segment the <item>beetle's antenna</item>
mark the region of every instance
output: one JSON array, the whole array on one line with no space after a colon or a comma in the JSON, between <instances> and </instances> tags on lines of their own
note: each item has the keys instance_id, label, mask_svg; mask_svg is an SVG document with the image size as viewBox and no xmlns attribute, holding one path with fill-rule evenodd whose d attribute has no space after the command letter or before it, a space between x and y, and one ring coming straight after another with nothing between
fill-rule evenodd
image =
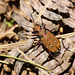
<instances>
[{"instance_id":1,"label":"beetle's antenna","mask_svg":"<svg viewBox=\"0 0 75 75\"><path fill-rule=\"evenodd\" d=\"M61 68L63 72L63 69L60 63L51 53L51 52L48 51L53 58L58 62L60 67L61 67Z\"/></svg>"},{"instance_id":2,"label":"beetle's antenna","mask_svg":"<svg viewBox=\"0 0 75 75\"><path fill-rule=\"evenodd\" d=\"M45 24L43 22L41 17L42 26L43 25L45 29Z\"/></svg>"},{"instance_id":3,"label":"beetle's antenna","mask_svg":"<svg viewBox=\"0 0 75 75\"><path fill-rule=\"evenodd\" d=\"M32 22L34 22L34 19L31 13L30 14L32 18Z\"/></svg>"},{"instance_id":4,"label":"beetle's antenna","mask_svg":"<svg viewBox=\"0 0 75 75\"><path fill-rule=\"evenodd\" d=\"M42 18L41 17L42 26L43 24Z\"/></svg>"}]
</instances>

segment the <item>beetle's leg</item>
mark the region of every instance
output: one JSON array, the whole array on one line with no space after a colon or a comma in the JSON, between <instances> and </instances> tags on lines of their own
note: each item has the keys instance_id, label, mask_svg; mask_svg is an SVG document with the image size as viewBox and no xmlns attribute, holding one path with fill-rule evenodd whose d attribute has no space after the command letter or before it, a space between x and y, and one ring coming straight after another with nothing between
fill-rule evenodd
<instances>
[{"instance_id":1,"label":"beetle's leg","mask_svg":"<svg viewBox=\"0 0 75 75\"><path fill-rule=\"evenodd\" d=\"M41 41L41 39L39 39L39 41L34 45L37 46L35 45L40 45Z\"/></svg>"},{"instance_id":2,"label":"beetle's leg","mask_svg":"<svg viewBox=\"0 0 75 75\"><path fill-rule=\"evenodd\" d=\"M32 52L35 51L39 48L40 45L40 40L35 44L34 50ZM38 45L38 46L37 45ZM37 47L36 47L37 46ZM36 47L36 48L35 47Z\"/></svg>"},{"instance_id":3,"label":"beetle's leg","mask_svg":"<svg viewBox=\"0 0 75 75\"><path fill-rule=\"evenodd\" d=\"M21 38L24 38L29 39L28 36L32 36L30 38L34 39L38 37L37 36L36 34L28 35L30 34L24 34L26 35L21 35Z\"/></svg>"},{"instance_id":4,"label":"beetle's leg","mask_svg":"<svg viewBox=\"0 0 75 75\"><path fill-rule=\"evenodd\" d=\"M35 52L40 46L39 44L37 47L35 45L34 50ZM36 47L36 48L35 49L35 47Z\"/></svg>"},{"instance_id":5,"label":"beetle's leg","mask_svg":"<svg viewBox=\"0 0 75 75\"><path fill-rule=\"evenodd\" d=\"M61 68L63 72L63 69L60 63L55 57L55 56L52 55L50 51L48 51L51 56L58 62L60 67L61 67Z\"/></svg>"},{"instance_id":6,"label":"beetle's leg","mask_svg":"<svg viewBox=\"0 0 75 75\"><path fill-rule=\"evenodd\" d=\"M68 45L68 47L64 47L66 46L64 44L62 40L62 44L65 49L66 49L67 51L70 45Z\"/></svg>"},{"instance_id":7,"label":"beetle's leg","mask_svg":"<svg viewBox=\"0 0 75 75\"><path fill-rule=\"evenodd\" d=\"M33 23L34 21L34 19L31 13L30 13L32 20Z\"/></svg>"},{"instance_id":8,"label":"beetle's leg","mask_svg":"<svg viewBox=\"0 0 75 75\"><path fill-rule=\"evenodd\" d=\"M71 50L68 50L70 45L67 46L69 47L65 47L64 42L63 44L63 39L62 42L63 48L65 48L66 49L63 54L62 56L62 58L67 50L69 51Z\"/></svg>"}]
</instances>

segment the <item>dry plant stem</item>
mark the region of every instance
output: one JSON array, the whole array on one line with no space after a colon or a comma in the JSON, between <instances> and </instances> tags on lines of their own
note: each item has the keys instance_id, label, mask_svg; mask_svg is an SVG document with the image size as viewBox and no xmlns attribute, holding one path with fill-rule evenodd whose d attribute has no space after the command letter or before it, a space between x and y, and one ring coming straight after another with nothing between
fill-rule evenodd
<instances>
[{"instance_id":1,"label":"dry plant stem","mask_svg":"<svg viewBox=\"0 0 75 75\"><path fill-rule=\"evenodd\" d=\"M5 3L1 1L0 0L0 5L4 6L5 5L7 4Z\"/></svg>"},{"instance_id":2,"label":"dry plant stem","mask_svg":"<svg viewBox=\"0 0 75 75\"><path fill-rule=\"evenodd\" d=\"M28 61L23 59L18 58L6 55L4 55L0 54L0 56L9 58L16 59L20 61L26 62L34 65L41 68L49 71L51 72L53 72L48 69L40 65L33 62Z\"/></svg>"},{"instance_id":3,"label":"dry plant stem","mask_svg":"<svg viewBox=\"0 0 75 75\"><path fill-rule=\"evenodd\" d=\"M42 14L43 16L44 11L45 11L49 4L52 0L49 0L49 3L48 1L42 10L41 10L38 17L36 18L35 22L36 24L37 20L41 17Z\"/></svg>"},{"instance_id":4,"label":"dry plant stem","mask_svg":"<svg viewBox=\"0 0 75 75\"><path fill-rule=\"evenodd\" d=\"M74 47L75 47L75 43L74 45L70 38L65 39Z\"/></svg>"},{"instance_id":5,"label":"dry plant stem","mask_svg":"<svg viewBox=\"0 0 75 75\"><path fill-rule=\"evenodd\" d=\"M6 64L10 64L8 62L0 60L0 63Z\"/></svg>"},{"instance_id":6,"label":"dry plant stem","mask_svg":"<svg viewBox=\"0 0 75 75\"><path fill-rule=\"evenodd\" d=\"M6 32L1 34L0 36L0 40L6 36L8 36L6 35L10 33L14 35L15 35L17 34L12 31L17 27L19 26L17 25L15 25L15 26L11 28L11 29L6 31Z\"/></svg>"},{"instance_id":7,"label":"dry plant stem","mask_svg":"<svg viewBox=\"0 0 75 75\"><path fill-rule=\"evenodd\" d=\"M5 26L6 19L4 19L3 23L0 28L0 35L4 33L6 29L6 24Z\"/></svg>"},{"instance_id":8,"label":"dry plant stem","mask_svg":"<svg viewBox=\"0 0 75 75\"><path fill-rule=\"evenodd\" d=\"M26 45L24 44L28 42L24 41L23 42L19 42L10 44L0 45L0 49L5 48L8 48L12 47L12 48L17 46ZM3 51L4 50L2 50L2 51ZM0 51L1 51L1 50L0 50Z\"/></svg>"},{"instance_id":9,"label":"dry plant stem","mask_svg":"<svg viewBox=\"0 0 75 75\"><path fill-rule=\"evenodd\" d=\"M58 35L55 37L60 38L66 38L70 37L75 36L75 32L70 33L61 35Z\"/></svg>"},{"instance_id":10,"label":"dry plant stem","mask_svg":"<svg viewBox=\"0 0 75 75\"><path fill-rule=\"evenodd\" d=\"M66 39L74 48L72 49L75 49L75 44L73 44L73 43L70 39L69 37L75 36L75 32L70 33L61 35L59 35L55 36L58 38L66 38ZM71 51L71 52L75 53L75 51Z\"/></svg>"},{"instance_id":11,"label":"dry plant stem","mask_svg":"<svg viewBox=\"0 0 75 75\"><path fill-rule=\"evenodd\" d=\"M70 38L65 39L70 43L73 47L71 51L73 53L75 53L75 43L74 45Z\"/></svg>"}]
</instances>

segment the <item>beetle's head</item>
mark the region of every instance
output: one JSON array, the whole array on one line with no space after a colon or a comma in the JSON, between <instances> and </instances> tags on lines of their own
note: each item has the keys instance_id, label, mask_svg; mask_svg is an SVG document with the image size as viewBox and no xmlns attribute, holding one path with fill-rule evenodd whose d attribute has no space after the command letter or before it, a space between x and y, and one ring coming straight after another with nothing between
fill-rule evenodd
<instances>
[{"instance_id":1,"label":"beetle's head","mask_svg":"<svg viewBox=\"0 0 75 75\"><path fill-rule=\"evenodd\" d=\"M41 27L40 25L35 25L34 30L36 31L40 31Z\"/></svg>"}]
</instances>

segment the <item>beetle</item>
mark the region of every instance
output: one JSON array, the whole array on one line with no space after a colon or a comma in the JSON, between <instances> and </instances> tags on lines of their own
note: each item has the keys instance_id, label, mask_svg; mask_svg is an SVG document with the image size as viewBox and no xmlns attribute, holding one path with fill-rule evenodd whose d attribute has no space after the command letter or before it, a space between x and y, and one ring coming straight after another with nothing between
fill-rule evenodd
<instances>
[{"instance_id":1,"label":"beetle","mask_svg":"<svg viewBox=\"0 0 75 75\"><path fill-rule=\"evenodd\" d=\"M37 31L40 38L40 39L45 47L51 52L57 52L60 47L60 42L59 41L50 31L46 30L45 26L41 26L36 24L34 27L34 31Z\"/></svg>"},{"instance_id":2,"label":"beetle","mask_svg":"<svg viewBox=\"0 0 75 75\"><path fill-rule=\"evenodd\" d=\"M50 31L46 30L45 26L41 26L36 24L34 27L34 31L37 31L40 38L42 42L47 49L49 53L59 64L63 72L63 67L62 69L60 62L50 53L53 52L57 52L60 47L60 42L59 41Z\"/></svg>"},{"instance_id":3,"label":"beetle","mask_svg":"<svg viewBox=\"0 0 75 75\"><path fill-rule=\"evenodd\" d=\"M60 47L60 43L58 39L48 30L45 28L45 25L40 25L33 22L34 26L35 27L27 26L33 28L33 32L37 32L37 36L38 35L40 40L41 40L43 44L47 49L49 53L59 64L62 70L64 69L62 68L60 62L50 53L53 52L51 53L57 52ZM19 24L22 25L24 24ZM42 20L41 19L41 21L42 21ZM42 24L43 24L43 23L42 22Z\"/></svg>"},{"instance_id":4,"label":"beetle","mask_svg":"<svg viewBox=\"0 0 75 75\"><path fill-rule=\"evenodd\" d=\"M57 52L60 47L60 43L58 39L48 30L45 28L45 24L44 26L41 18L42 25L36 24L33 18L32 13L31 15L32 19L31 20L34 25L34 27L28 26L29 27L33 28L34 32L37 32L38 35L43 44L48 50L48 51L53 52ZM21 25L23 25L22 23Z\"/></svg>"}]
</instances>

